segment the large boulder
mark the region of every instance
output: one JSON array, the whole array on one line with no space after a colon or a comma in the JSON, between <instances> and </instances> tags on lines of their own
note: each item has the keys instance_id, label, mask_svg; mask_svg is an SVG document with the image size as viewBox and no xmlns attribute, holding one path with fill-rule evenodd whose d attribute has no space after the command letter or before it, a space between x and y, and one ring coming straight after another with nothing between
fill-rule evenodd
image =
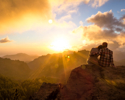
<instances>
[{"instance_id":1,"label":"large boulder","mask_svg":"<svg viewBox=\"0 0 125 100\"><path fill-rule=\"evenodd\" d=\"M61 100L84 100L86 98L90 97L93 92L94 85L95 81L94 83L94 77L86 70L82 69L82 67L79 67L73 70L72 71L70 75L69 79L67 83L60 92L61 96Z\"/></svg>"}]
</instances>

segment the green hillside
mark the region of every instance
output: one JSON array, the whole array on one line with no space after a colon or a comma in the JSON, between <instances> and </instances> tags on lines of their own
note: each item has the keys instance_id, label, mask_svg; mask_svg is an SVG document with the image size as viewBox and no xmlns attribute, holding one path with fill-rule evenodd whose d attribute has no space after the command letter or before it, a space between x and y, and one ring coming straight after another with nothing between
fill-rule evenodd
<instances>
[{"instance_id":1,"label":"green hillside","mask_svg":"<svg viewBox=\"0 0 125 100\"><path fill-rule=\"evenodd\" d=\"M17 60L11 60L7 58L0 58L0 74L11 78L12 79L21 80L19 79L24 79L28 78L30 71L29 67L28 66L25 62Z\"/></svg>"}]
</instances>

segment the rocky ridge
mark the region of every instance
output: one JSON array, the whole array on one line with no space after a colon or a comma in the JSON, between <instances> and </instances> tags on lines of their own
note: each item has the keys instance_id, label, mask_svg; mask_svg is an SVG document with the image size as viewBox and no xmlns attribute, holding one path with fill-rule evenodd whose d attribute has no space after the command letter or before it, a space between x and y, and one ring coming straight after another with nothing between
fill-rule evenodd
<instances>
[{"instance_id":1,"label":"rocky ridge","mask_svg":"<svg viewBox=\"0 0 125 100\"><path fill-rule=\"evenodd\" d=\"M44 83L43 84L37 93L32 96L31 96L29 100L125 100L125 80L125 66L117 66L117 68L110 67L104 68L103 68L99 66L83 65L79 67L78 67L71 71L70 77L65 85L56 84Z\"/></svg>"}]
</instances>

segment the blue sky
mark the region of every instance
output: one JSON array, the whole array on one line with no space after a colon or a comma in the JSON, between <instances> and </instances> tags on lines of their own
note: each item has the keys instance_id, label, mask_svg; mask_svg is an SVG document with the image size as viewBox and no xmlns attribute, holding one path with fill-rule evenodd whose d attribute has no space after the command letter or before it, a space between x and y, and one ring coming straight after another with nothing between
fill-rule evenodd
<instances>
[{"instance_id":1,"label":"blue sky","mask_svg":"<svg viewBox=\"0 0 125 100\"><path fill-rule=\"evenodd\" d=\"M2 10L0 21L2 21L1 25L0 36L1 51L0 56L2 56L7 54L26 53L32 55L44 55L44 54L60 52L55 49L60 47L57 46L60 45L64 45L62 44L56 44L57 47L53 46L55 48L51 48L52 43L56 41L57 42L61 42L56 40L61 38L62 36L65 40L69 41L65 44L69 44L70 47L66 49L76 50L83 49L89 49L100 44L101 44L102 41L107 41L110 43L115 45L114 41L115 41L120 45L114 49L119 50L124 50L124 33L125 18L123 17L125 14L125 0L66 0L68 1L63 0L59 1L60 0L48 0L48 3L44 0L40 0L32 1L30 3L25 1L25 3L29 7L25 7L22 2L20 5L18 0L13 3L17 6L12 7L12 0L6 0L9 2L1 2L0 4L5 6L0 7L1 12ZM115 22L115 18L120 19L121 17L123 21L121 23L118 19L117 21L114 25L110 25L114 28L109 28L109 23L107 22L103 24L102 22L98 22L97 18L101 19L99 20L103 20L101 16L105 16L105 20L110 21L111 18L113 23ZM114 36L116 27L120 27L122 30L121 32L120 30L118 35L115 35ZM108 30L113 30L111 31L106 33L106 30L102 31L100 30L105 29L105 25ZM51 23L47 22L51 19L53 22ZM100 11L102 13L98 14L96 14ZM29 6L33 4L35 5L33 6ZM39 2L41 3L37 3L37 1ZM94 15L93 19L92 15ZM109 11L112 10L111 12ZM94 32L91 31L93 30ZM98 33L101 32L103 33Z\"/></svg>"}]
</instances>

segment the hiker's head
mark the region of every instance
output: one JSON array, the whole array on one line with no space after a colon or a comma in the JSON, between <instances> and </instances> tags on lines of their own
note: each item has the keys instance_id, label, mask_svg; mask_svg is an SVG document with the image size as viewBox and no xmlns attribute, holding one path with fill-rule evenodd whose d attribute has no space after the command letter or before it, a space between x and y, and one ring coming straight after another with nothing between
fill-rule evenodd
<instances>
[{"instance_id":1,"label":"hiker's head","mask_svg":"<svg viewBox=\"0 0 125 100\"><path fill-rule=\"evenodd\" d=\"M103 42L102 45L104 48L108 46L108 43L107 42Z\"/></svg>"},{"instance_id":2,"label":"hiker's head","mask_svg":"<svg viewBox=\"0 0 125 100\"><path fill-rule=\"evenodd\" d=\"M96 48L98 48L98 50L102 49L103 47L104 46L100 45Z\"/></svg>"}]
</instances>

